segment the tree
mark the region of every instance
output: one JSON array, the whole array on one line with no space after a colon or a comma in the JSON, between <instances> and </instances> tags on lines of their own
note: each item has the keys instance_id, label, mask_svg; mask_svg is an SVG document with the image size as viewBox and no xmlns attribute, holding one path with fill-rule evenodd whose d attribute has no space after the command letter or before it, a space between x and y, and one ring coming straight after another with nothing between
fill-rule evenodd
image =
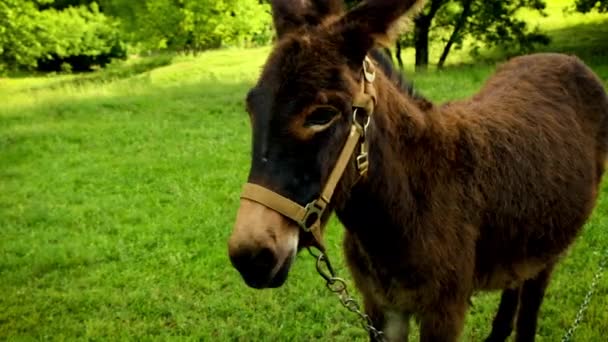
<instances>
[{"instance_id":1,"label":"tree","mask_svg":"<svg viewBox=\"0 0 608 342\"><path fill-rule=\"evenodd\" d=\"M462 3L462 9L458 18L454 25L452 32L445 46L440 58L438 62L438 67L442 68L444 64L451 49L454 44L461 40L462 30L464 29L471 14L473 2L473 0L464 0Z\"/></svg>"},{"instance_id":2,"label":"tree","mask_svg":"<svg viewBox=\"0 0 608 342\"><path fill-rule=\"evenodd\" d=\"M115 21L99 12L96 4L89 6L68 7L60 11L48 6L53 0L1 0L0 5L0 72L9 69L31 69L36 67L55 70L59 70L63 68L72 69L89 70L94 65L102 65L109 62L112 57L124 57L124 50ZM38 8L48 8L43 11Z\"/></svg>"},{"instance_id":3,"label":"tree","mask_svg":"<svg viewBox=\"0 0 608 342\"><path fill-rule=\"evenodd\" d=\"M414 43L416 51L415 60L415 64L417 68L427 68L429 57L429 38L431 27L433 20L439 12L449 0L432 0L427 3L424 10L414 19L415 26L414 31Z\"/></svg>"},{"instance_id":4,"label":"tree","mask_svg":"<svg viewBox=\"0 0 608 342\"><path fill-rule=\"evenodd\" d=\"M211 48L215 48L225 45L242 45L252 41L270 27L271 20L268 6L260 4L258 0L192 0L186 1L183 9L184 19L182 23L182 29L188 33L188 47L196 51Z\"/></svg>"},{"instance_id":5,"label":"tree","mask_svg":"<svg viewBox=\"0 0 608 342\"><path fill-rule=\"evenodd\" d=\"M515 1L489 0L430 0L422 11L414 20L415 25L413 41L416 49L416 68L425 69L429 62L429 42L431 38L443 40L445 43L443 51L438 61L438 67L443 66L451 50L454 46L460 47L465 39L469 37L475 42L473 48L478 49L482 43L487 46L508 45L519 51L529 51L537 43L544 44L548 43L548 37L536 31L529 31L525 22L516 18L516 12L525 6L541 12L545 7L544 0L519 0Z\"/></svg>"},{"instance_id":6,"label":"tree","mask_svg":"<svg viewBox=\"0 0 608 342\"><path fill-rule=\"evenodd\" d=\"M600 12L608 12L608 0L576 0L575 6L577 11L578 11L582 13L586 13L591 11L595 9Z\"/></svg>"},{"instance_id":7,"label":"tree","mask_svg":"<svg viewBox=\"0 0 608 342\"><path fill-rule=\"evenodd\" d=\"M101 0L101 7L103 11L120 19L124 31L129 35L129 40L144 50L199 51L229 45L245 45L253 42L266 43L270 40L271 34L270 28L271 24L270 11L268 5L257 0Z\"/></svg>"},{"instance_id":8,"label":"tree","mask_svg":"<svg viewBox=\"0 0 608 342\"><path fill-rule=\"evenodd\" d=\"M4 0L0 2L0 73L4 69L12 69L18 66L24 66L31 67L36 65L36 59L43 53L43 48L40 43L36 32L41 29L40 23L36 20L38 13L35 3L30 1L16 0Z\"/></svg>"},{"instance_id":9,"label":"tree","mask_svg":"<svg viewBox=\"0 0 608 342\"><path fill-rule=\"evenodd\" d=\"M95 66L104 66L114 58L126 58L126 51L115 21L101 13L96 3L93 3L89 6L75 6L67 7L60 11L52 8L39 12L38 21L43 24L44 30L40 31L39 38L40 42L45 48L44 54L37 59L38 69L48 71L56 71L64 69L80 71L89 71Z\"/></svg>"},{"instance_id":10,"label":"tree","mask_svg":"<svg viewBox=\"0 0 608 342\"><path fill-rule=\"evenodd\" d=\"M414 19L414 27L412 31L401 36L396 43L396 56L399 66L403 65L400 55L401 46L413 45L416 51L415 64L418 69L425 69L429 63L429 45L431 41L439 41L443 43L443 50L437 64L441 68L445 63L452 49L461 48L465 40L473 42L473 51L477 51L483 45L490 47L500 45L508 45L513 49L521 52L531 50L535 44L548 44L548 37L535 30L529 31L524 21L516 19L516 12L520 9L526 7L542 12L545 7L544 0L428 0L425 6ZM346 0L347 6L352 7L361 1L353 0Z\"/></svg>"},{"instance_id":11,"label":"tree","mask_svg":"<svg viewBox=\"0 0 608 342\"><path fill-rule=\"evenodd\" d=\"M46 1L38 4L38 9L42 10L51 9L62 10L71 7L88 6L94 3L98 3L98 1L92 0L52 0Z\"/></svg>"}]
</instances>

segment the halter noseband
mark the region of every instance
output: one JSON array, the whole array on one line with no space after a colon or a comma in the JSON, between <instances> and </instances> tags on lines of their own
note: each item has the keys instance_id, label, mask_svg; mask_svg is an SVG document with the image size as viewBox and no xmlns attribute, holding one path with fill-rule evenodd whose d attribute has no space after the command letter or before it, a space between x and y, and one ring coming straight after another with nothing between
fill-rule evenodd
<instances>
[{"instance_id":1,"label":"halter noseband","mask_svg":"<svg viewBox=\"0 0 608 342\"><path fill-rule=\"evenodd\" d=\"M375 77L375 69L371 60L367 56L363 63L361 87L361 91L354 96L352 105L353 109L353 123L348 137L332 170L326 183L321 192L320 196L304 207L297 203L275 192L257 184L246 183L243 188L241 198L255 201L289 218L297 223L304 232L312 233L318 248L323 249L321 234L321 219L323 214L330 202L336 187L344 172L349 161L354 154L358 143L360 143L360 151L356 157L356 165L360 176L364 176L368 170L368 145L366 139L366 134L376 102L376 94L373 84ZM363 122L359 122L359 115L363 116Z\"/></svg>"}]
</instances>

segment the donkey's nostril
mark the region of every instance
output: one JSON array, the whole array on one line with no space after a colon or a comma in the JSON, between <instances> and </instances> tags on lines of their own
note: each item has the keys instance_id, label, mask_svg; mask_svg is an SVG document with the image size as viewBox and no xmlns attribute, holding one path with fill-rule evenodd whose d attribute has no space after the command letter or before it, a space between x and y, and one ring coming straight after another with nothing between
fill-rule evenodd
<instances>
[{"instance_id":1,"label":"donkey's nostril","mask_svg":"<svg viewBox=\"0 0 608 342\"><path fill-rule=\"evenodd\" d=\"M275 256L273 252L268 248L264 248L255 255L253 259L253 263L255 268L264 269L273 269L277 261Z\"/></svg>"},{"instance_id":2,"label":"donkey's nostril","mask_svg":"<svg viewBox=\"0 0 608 342\"><path fill-rule=\"evenodd\" d=\"M239 271L245 280L250 286L257 287L263 287L270 281L274 269L278 259L270 248L263 248L261 249L243 249L235 253L230 255L233 264Z\"/></svg>"},{"instance_id":3,"label":"donkey's nostril","mask_svg":"<svg viewBox=\"0 0 608 342\"><path fill-rule=\"evenodd\" d=\"M276 262L276 258L273 252L268 248L262 248L261 250L245 249L236 253L231 256L232 261L238 269L251 267L260 269L263 268L272 268Z\"/></svg>"}]
</instances>

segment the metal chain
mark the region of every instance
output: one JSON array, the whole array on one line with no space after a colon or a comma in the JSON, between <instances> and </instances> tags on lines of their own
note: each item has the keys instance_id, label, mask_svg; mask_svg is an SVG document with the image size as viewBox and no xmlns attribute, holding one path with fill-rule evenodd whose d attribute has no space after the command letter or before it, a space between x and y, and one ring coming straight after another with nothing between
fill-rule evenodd
<instances>
[{"instance_id":1,"label":"metal chain","mask_svg":"<svg viewBox=\"0 0 608 342\"><path fill-rule=\"evenodd\" d=\"M575 319L571 326L563 337L561 342L568 342L572 340L572 337L575 331L580 325L584 317L585 310L587 310L598 283L602 276L605 268L608 261L608 249L601 258L598 269L596 273L593 278L588 291L585 296L583 301L575 317Z\"/></svg>"},{"instance_id":2,"label":"metal chain","mask_svg":"<svg viewBox=\"0 0 608 342\"><path fill-rule=\"evenodd\" d=\"M310 254L316 258L316 265L317 271L326 282L326 286L329 290L337 295L342 305L350 311L358 315L362 326L371 336L376 341L382 342L386 341L383 332L375 327L370 317L362 311L358 302L349 294L345 280L336 276L333 268L327 256L323 253L315 254L312 249L308 248ZM588 308L598 283L602 276L608 262L608 251L605 252L599 264L598 269L593 278L589 288L571 326L563 337L561 342L570 342L574 333L581 323L584 317L584 314Z\"/></svg>"},{"instance_id":3,"label":"metal chain","mask_svg":"<svg viewBox=\"0 0 608 342\"><path fill-rule=\"evenodd\" d=\"M336 276L335 272L327 256L321 252L317 254L312 251L312 249L308 248L310 254L316 258L316 267L317 271L326 282L326 286L329 290L337 295L341 303L344 307L358 316L362 327L370 334L374 341L382 342L386 341L383 332L375 327L370 317L361 310L359 303L349 294L345 280Z\"/></svg>"}]
</instances>

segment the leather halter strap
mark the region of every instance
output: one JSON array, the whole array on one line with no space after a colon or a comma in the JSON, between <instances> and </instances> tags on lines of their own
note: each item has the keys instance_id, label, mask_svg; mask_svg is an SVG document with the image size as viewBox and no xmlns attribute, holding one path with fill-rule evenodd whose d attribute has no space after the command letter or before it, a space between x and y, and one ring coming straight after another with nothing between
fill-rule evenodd
<instances>
[{"instance_id":1,"label":"leather halter strap","mask_svg":"<svg viewBox=\"0 0 608 342\"><path fill-rule=\"evenodd\" d=\"M332 198L334 192L348 164L355 152L356 147L360 142L360 152L355 159L360 176L366 175L368 166L367 145L365 134L373 113L376 101L376 95L373 83L375 76L375 69L370 59L366 57L363 64L361 91L353 97L353 122L349 134L337 160L318 198L309 203L305 207L296 202L262 186L251 183L246 183L241 194L241 198L257 202L289 218L297 223L302 230L313 235L317 248L323 250L321 230L322 226L321 219ZM359 122L358 115L364 115L364 123Z\"/></svg>"}]
</instances>

